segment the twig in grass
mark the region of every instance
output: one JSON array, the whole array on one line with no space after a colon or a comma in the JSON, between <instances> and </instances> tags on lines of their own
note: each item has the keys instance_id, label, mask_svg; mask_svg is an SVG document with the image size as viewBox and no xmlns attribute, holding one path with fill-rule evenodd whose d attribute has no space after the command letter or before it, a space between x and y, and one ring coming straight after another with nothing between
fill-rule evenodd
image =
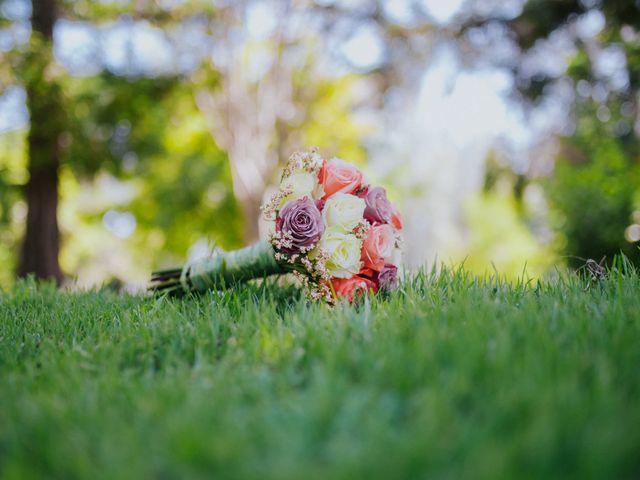
<instances>
[{"instance_id":1,"label":"twig in grass","mask_svg":"<svg viewBox=\"0 0 640 480\"><path fill-rule=\"evenodd\" d=\"M570 258L575 258L581 260L585 262L585 264L577 269L578 272L585 269L589 276L589 278L585 291L589 289L593 283L595 284L607 278L609 273L607 268L605 264L606 256L603 256L600 262L596 262L593 258L585 259L581 257L573 256Z\"/></svg>"}]
</instances>

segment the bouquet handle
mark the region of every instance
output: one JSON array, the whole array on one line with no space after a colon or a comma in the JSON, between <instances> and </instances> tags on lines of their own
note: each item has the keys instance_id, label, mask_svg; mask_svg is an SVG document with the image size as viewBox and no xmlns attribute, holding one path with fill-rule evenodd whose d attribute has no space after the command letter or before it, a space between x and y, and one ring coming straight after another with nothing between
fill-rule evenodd
<instances>
[{"instance_id":1,"label":"bouquet handle","mask_svg":"<svg viewBox=\"0 0 640 480\"><path fill-rule=\"evenodd\" d=\"M151 290L173 294L182 294L192 292L201 292L212 289L223 289L231 285L258 278L263 278L273 275L287 273L287 265L276 260L275 253L271 244L265 240L235 251L227 251L217 248L207 257L189 262L181 268L153 272Z\"/></svg>"}]
</instances>

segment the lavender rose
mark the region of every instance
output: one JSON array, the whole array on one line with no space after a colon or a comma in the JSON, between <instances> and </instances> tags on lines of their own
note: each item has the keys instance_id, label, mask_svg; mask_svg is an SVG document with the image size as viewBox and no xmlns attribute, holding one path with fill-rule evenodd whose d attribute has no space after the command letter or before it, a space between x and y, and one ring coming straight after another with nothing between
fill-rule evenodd
<instances>
[{"instance_id":1,"label":"lavender rose","mask_svg":"<svg viewBox=\"0 0 640 480\"><path fill-rule=\"evenodd\" d=\"M363 217L371 223L389 223L393 214L393 208L386 195L386 191L380 187L375 187L368 190L364 196L366 206Z\"/></svg>"},{"instance_id":2,"label":"lavender rose","mask_svg":"<svg viewBox=\"0 0 640 480\"><path fill-rule=\"evenodd\" d=\"M313 201L309 197L304 197L300 199L287 201L281 209L278 216L277 223L277 229L286 235L291 237L292 245L290 252L298 252L304 247L310 247L319 241L324 231L323 217Z\"/></svg>"},{"instance_id":3,"label":"lavender rose","mask_svg":"<svg viewBox=\"0 0 640 480\"><path fill-rule=\"evenodd\" d=\"M398 289L398 285L397 266L390 264L385 264L381 270L381 271L377 273L376 280L379 286L379 289L385 291L389 292Z\"/></svg>"}]
</instances>

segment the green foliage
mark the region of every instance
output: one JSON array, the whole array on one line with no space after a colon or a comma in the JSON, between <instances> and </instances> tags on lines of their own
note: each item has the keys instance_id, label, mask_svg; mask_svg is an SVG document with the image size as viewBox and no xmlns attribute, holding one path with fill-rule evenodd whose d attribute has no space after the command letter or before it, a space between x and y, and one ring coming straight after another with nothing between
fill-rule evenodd
<instances>
[{"instance_id":1,"label":"green foliage","mask_svg":"<svg viewBox=\"0 0 640 480\"><path fill-rule=\"evenodd\" d=\"M597 39L604 48L613 46L622 50L626 58L625 68L629 81L626 85L612 90L594 67L594 54L582 44L568 65L567 74L576 84L581 81L594 88L607 88L605 98L596 100L578 95L574 103L576 130L571 137L563 139L563 152L558 161L554 177L548 184L549 195L556 210L555 225L559 230L562 249L574 266L582 265L584 261L576 257L599 259L606 255L610 260L617 252L622 251L635 261L640 261L640 255L637 246L625 240L624 231L631 223L632 211L639 206L633 200L640 190L640 147L633 127L634 119L638 114L637 90L640 85L638 74L640 58L637 41L625 39L620 27L633 24L640 15L640 7L624 1L611 1L602 3L602 10L606 18L606 24Z\"/></svg>"},{"instance_id":2,"label":"green foliage","mask_svg":"<svg viewBox=\"0 0 640 480\"><path fill-rule=\"evenodd\" d=\"M162 153L162 139L168 127L167 123L173 114L171 107L172 96L179 87L180 80L175 77L143 78L131 79L104 73L94 77L69 78L67 82L67 108L70 117L64 142L66 146L66 160L78 176L92 176L102 169L119 176L132 176L137 170L133 168L126 169L123 160L127 158L127 154L134 154L136 159L147 165L155 155Z\"/></svg>"},{"instance_id":3,"label":"green foliage","mask_svg":"<svg viewBox=\"0 0 640 480\"><path fill-rule=\"evenodd\" d=\"M26 131L13 131L0 134L0 287L12 285L13 273L16 269L17 255L19 248L19 238L21 233L20 222L26 214L25 204L21 202L22 194L21 187L27 178L26 163Z\"/></svg>"},{"instance_id":4,"label":"green foliage","mask_svg":"<svg viewBox=\"0 0 640 480\"><path fill-rule=\"evenodd\" d=\"M291 129L298 134L293 134L293 139L297 144L288 146L294 151L306 146L318 146L323 153L335 155L353 162L365 163L366 153L362 146L362 138L365 130L355 122L352 116L354 90L358 88L358 77L354 75L346 75L342 77L327 79L316 79L313 71L300 71L294 77L294 84L298 92L298 101L305 106L303 110L305 114L297 124L290 125Z\"/></svg>"},{"instance_id":5,"label":"green foliage","mask_svg":"<svg viewBox=\"0 0 640 480\"><path fill-rule=\"evenodd\" d=\"M640 5L636 2L625 0L614 0L587 2L576 0L553 1L549 0L527 0L522 11L516 18L506 20L496 17L495 21L503 22L519 45L525 53L539 45L539 41L552 40L555 33L563 31L575 35L576 20L585 14L595 11L602 13L605 20L602 30L598 33L596 38L586 40L579 38L574 38L576 48L575 61L570 62L567 73L569 77L601 81L607 81L601 76L594 60L598 53L592 46L597 45L601 48L612 46L620 47L624 50L627 62L625 68L629 76L629 83L621 89L633 96L640 86L640 78L638 66L638 54L639 48L637 38L633 35L625 39L621 32L625 29L631 29L640 22ZM517 87L526 99L538 100L549 91L546 87L558 79L557 74L550 74L542 70L531 76L529 72L521 70L523 65L518 58L513 65L513 69L517 76L523 76Z\"/></svg>"},{"instance_id":6,"label":"green foliage","mask_svg":"<svg viewBox=\"0 0 640 480\"><path fill-rule=\"evenodd\" d=\"M144 182L141 186L141 194L131 207L142 223L162 231L166 239L163 248L166 252L183 257L187 249L200 238L205 237L225 248L237 248L241 246L244 222L231 188L231 176L227 155L217 147L208 129L204 117L197 111L190 91L176 92L173 99L172 118L164 128L162 142L163 152L155 156L141 173Z\"/></svg>"},{"instance_id":7,"label":"green foliage","mask_svg":"<svg viewBox=\"0 0 640 480\"><path fill-rule=\"evenodd\" d=\"M20 197L19 186L23 184L27 176L25 155L26 151L26 137L23 132L17 131L5 133L0 135L0 191L2 191L2 195L0 195L0 227L7 228L11 222L11 210Z\"/></svg>"},{"instance_id":8,"label":"green foliage","mask_svg":"<svg viewBox=\"0 0 640 480\"><path fill-rule=\"evenodd\" d=\"M584 265L584 259L592 258L599 261L605 255L609 261L621 250L637 263L640 259L637 246L627 241L624 234L626 228L632 223L631 218L634 207L634 197L640 184L640 172L637 160L629 154L622 140L615 138L595 116L584 114L581 118L576 135L565 139L563 156L557 162L555 175L546 185L556 216L556 226L562 234L562 249L574 266Z\"/></svg>"},{"instance_id":9,"label":"green foliage","mask_svg":"<svg viewBox=\"0 0 640 480\"><path fill-rule=\"evenodd\" d=\"M183 300L115 295L108 292L67 293L25 281L0 299L0 477L11 478L293 478L633 478L640 467L637 453L640 446L640 376L636 373L640 357L640 277L624 265L609 278L587 290L577 275L529 286L457 271L413 277L389 300L375 299L359 308L342 305L332 309L305 303L293 289L250 286Z\"/></svg>"},{"instance_id":10,"label":"green foliage","mask_svg":"<svg viewBox=\"0 0 640 480\"><path fill-rule=\"evenodd\" d=\"M92 0L59 0L60 7L67 16L72 16L76 19L95 22L97 23L116 20L123 15L127 15L137 18L141 17L149 20L158 25L170 25L181 19L193 15L213 15L218 8L214 3L204 0L182 0L178 2L140 2L133 0L106 1L96 2Z\"/></svg>"},{"instance_id":11,"label":"green foliage","mask_svg":"<svg viewBox=\"0 0 640 480\"><path fill-rule=\"evenodd\" d=\"M525 272L536 278L543 275L553 265L555 258L549 248L540 244L531 231L520 211L520 207L513 195L492 191L488 191L470 198L465 207L465 218L468 228L469 244L457 256L469 270L480 274L486 272L491 266L510 278L517 278Z\"/></svg>"},{"instance_id":12,"label":"green foliage","mask_svg":"<svg viewBox=\"0 0 640 480\"><path fill-rule=\"evenodd\" d=\"M523 10L520 15L511 22L511 26L516 34L516 37L520 45L524 48L531 48L538 39L547 37L557 29L564 25L571 16L574 16L585 12L584 4L578 0L550 1L548 0L528 0L525 4Z\"/></svg>"}]
</instances>

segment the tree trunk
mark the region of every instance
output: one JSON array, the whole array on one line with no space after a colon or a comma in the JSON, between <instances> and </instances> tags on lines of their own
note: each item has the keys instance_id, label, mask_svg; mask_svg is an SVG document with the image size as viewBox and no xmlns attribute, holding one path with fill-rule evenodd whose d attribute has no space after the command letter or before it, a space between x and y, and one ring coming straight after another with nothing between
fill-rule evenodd
<instances>
[{"instance_id":1,"label":"tree trunk","mask_svg":"<svg viewBox=\"0 0 640 480\"><path fill-rule=\"evenodd\" d=\"M261 198L253 198L243 199L239 202L242 209L245 220L244 241L244 245L251 245L259 240L259 225Z\"/></svg>"},{"instance_id":2,"label":"tree trunk","mask_svg":"<svg viewBox=\"0 0 640 480\"><path fill-rule=\"evenodd\" d=\"M58 178L57 165L52 163L45 168L38 169L30 168L30 178L26 188L26 196L28 208L26 232L22 248L22 256L17 276L23 277L30 273L41 279L54 278L57 284L61 283L63 279L58 260L59 244L59 233L57 221L57 207L58 199L57 182Z\"/></svg>"},{"instance_id":3,"label":"tree trunk","mask_svg":"<svg viewBox=\"0 0 640 480\"><path fill-rule=\"evenodd\" d=\"M25 236L23 242L20 262L17 273L21 277L32 274L41 279L54 279L59 285L63 278L58 259L60 240L57 218L58 190L58 169L60 162L59 138L65 126L61 89L52 66L53 61L52 48L52 34L56 16L56 0L34 0L32 20L33 35L23 74L30 117L30 131L28 137L29 161L29 178L25 192L28 210Z\"/></svg>"}]
</instances>

